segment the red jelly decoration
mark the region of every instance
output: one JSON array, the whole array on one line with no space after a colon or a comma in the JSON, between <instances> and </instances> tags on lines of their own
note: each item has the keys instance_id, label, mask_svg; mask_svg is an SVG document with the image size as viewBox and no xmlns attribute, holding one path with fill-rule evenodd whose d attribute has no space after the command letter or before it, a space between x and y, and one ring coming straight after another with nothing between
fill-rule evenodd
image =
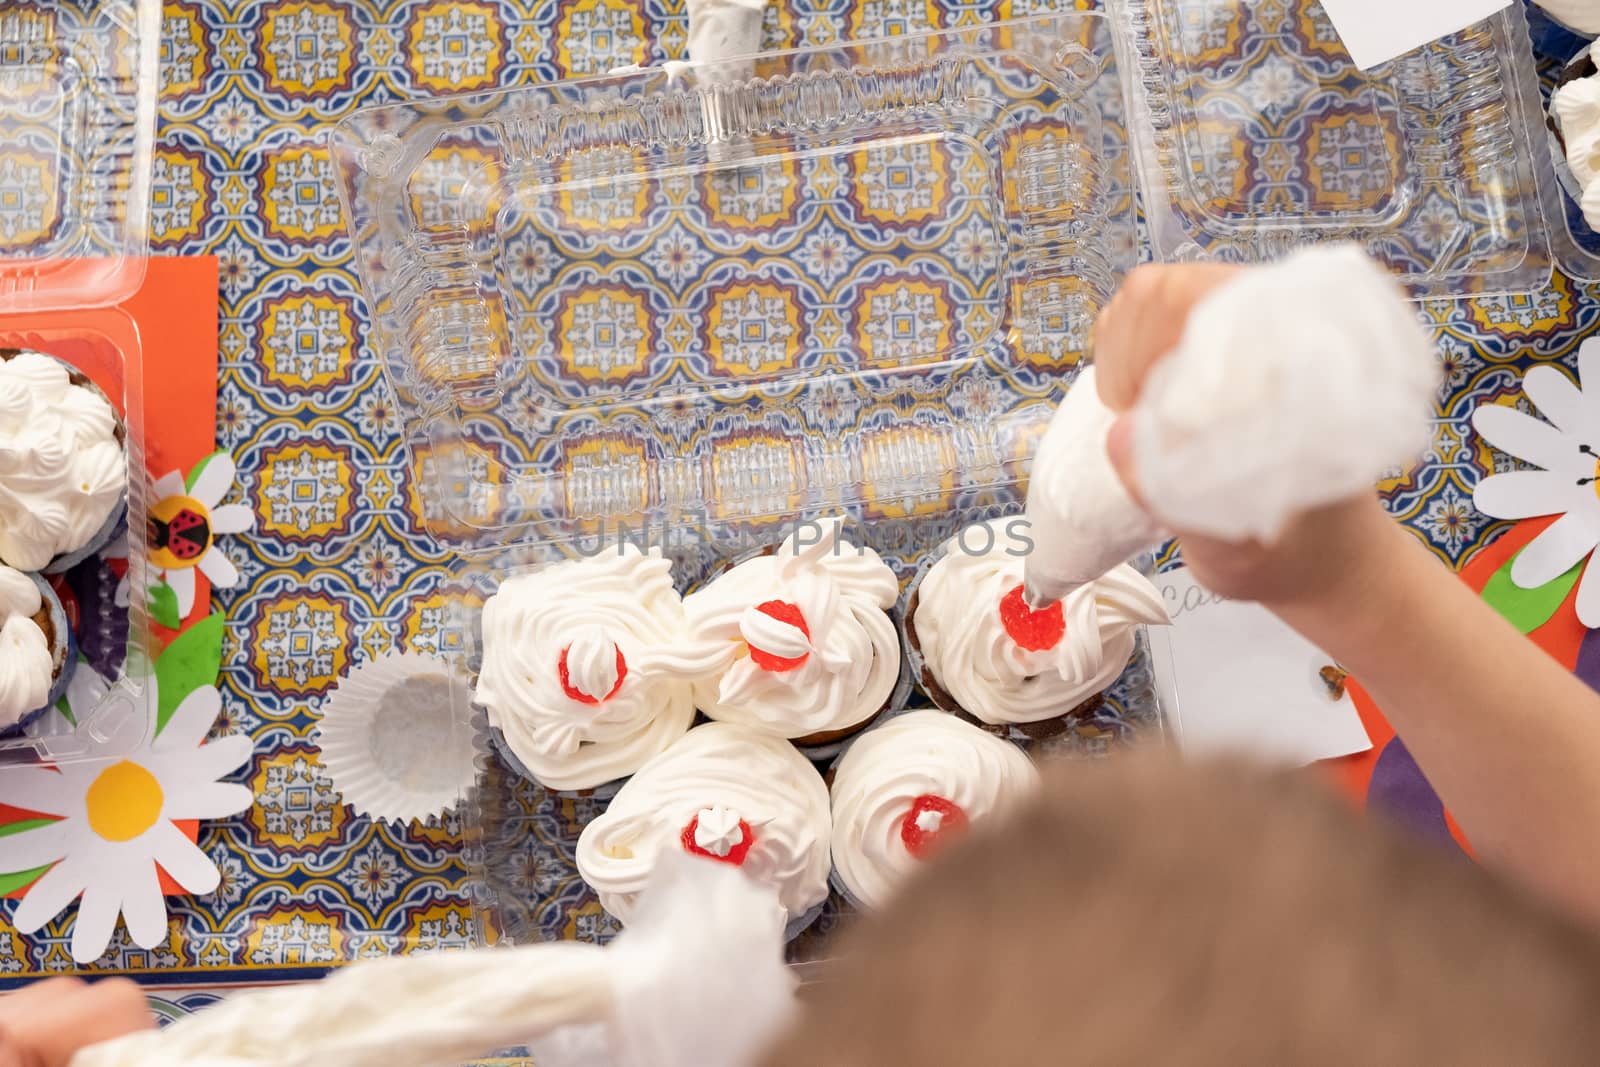
<instances>
[{"instance_id":1,"label":"red jelly decoration","mask_svg":"<svg viewBox=\"0 0 1600 1067\"><path fill-rule=\"evenodd\" d=\"M773 600L758 605L756 609L772 618L796 627L809 639L811 635L805 619L799 607L789 602ZM777 673L790 671L803 665L809 657L809 653L793 658L780 657L751 645L749 649L751 659L758 668Z\"/></svg>"},{"instance_id":2,"label":"red jelly decoration","mask_svg":"<svg viewBox=\"0 0 1600 1067\"><path fill-rule=\"evenodd\" d=\"M925 794L915 798L910 809L902 821L900 831L901 840L912 856L920 860L925 858L942 845L964 833L968 826L968 818L963 809L950 800L934 794ZM929 812L937 813L941 818L937 829L925 830L919 824L919 818Z\"/></svg>"},{"instance_id":3,"label":"red jelly decoration","mask_svg":"<svg viewBox=\"0 0 1600 1067\"><path fill-rule=\"evenodd\" d=\"M1064 612L1060 601L1054 602L1047 607L1036 611L1029 607L1025 599L1023 585L1019 584L1002 598L999 607L1002 623L1007 633L1018 646L1029 651L1046 651L1058 645L1065 633Z\"/></svg>"},{"instance_id":4,"label":"red jelly decoration","mask_svg":"<svg viewBox=\"0 0 1600 1067\"><path fill-rule=\"evenodd\" d=\"M740 819L737 825L742 835L741 840L731 848L727 856L721 856L699 846L696 840L699 818L698 812L684 828L681 835L681 843L684 850L690 853L735 866L742 866L755 842L755 836L752 829L746 820Z\"/></svg>"},{"instance_id":5,"label":"red jelly decoration","mask_svg":"<svg viewBox=\"0 0 1600 1067\"><path fill-rule=\"evenodd\" d=\"M596 705L615 696L622 686L627 676L628 668L622 650L616 646L616 663L617 679L611 690L602 698L596 698L575 687L571 682L568 660L570 645L562 649L558 663L558 675L563 692L571 699L583 704Z\"/></svg>"}]
</instances>

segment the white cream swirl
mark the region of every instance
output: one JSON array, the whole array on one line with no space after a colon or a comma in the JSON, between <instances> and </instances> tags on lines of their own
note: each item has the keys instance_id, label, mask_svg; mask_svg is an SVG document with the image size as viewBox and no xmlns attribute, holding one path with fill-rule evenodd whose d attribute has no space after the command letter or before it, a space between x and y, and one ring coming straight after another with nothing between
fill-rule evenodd
<instances>
[{"instance_id":1,"label":"white cream swirl","mask_svg":"<svg viewBox=\"0 0 1600 1067\"><path fill-rule=\"evenodd\" d=\"M55 672L53 652L44 632L34 618L43 606L42 594L29 576L11 568L0 565L0 727L13 725L29 713L46 705Z\"/></svg>"},{"instance_id":2,"label":"white cream swirl","mask_svg":"<svg viewBox=\"0 0 1600 1067\"><path fill-rule=\"evenodd\" d=\"M116 439L117 416L98 392L72 384L66 366L45 354L24 351L0 362L0 561L25 571L40 570L56 556L83 548L102 528L123 499L127 486L127 466L124 446Z\"/></svg>"},{"instance_id":3,"label":"white cream swirl","mask_svg":"<svg viewBox=\"0 0 1600 1067\"><path fill-rule=\"evenodd\" d=\"M714 853L723 837L731 849L743 844L743 835L727 828L742 821L754 838L740 866L754 881L774 888L791 921L804 915L826 899L831 824L828 791L818 771L786 741L733 723L708 723L694 729L638 771L620 790L604 813L584 827L576 850L578 872L597 893L605 909L626 924L633 917L636 900L663 850L683 848L684 833L694 822L698 847ZM703 827L695 820L712 811L715 826Z\"/></svg>"},{"instance_id":4,"label":"white cream swirl","mask_svg":"<svg viewBox=\"0 0 1600 1067\"><path fill-rule=\"evenodd\" d=\"M1062 715L1114 682L1132 658L1138 625L1170 623L1157 588L1129 565L1120 565L1102 578L1074 591L1060 602L1065 632L1052 647L1034 651L1023 647L1009 634L1001 614L1001 602L1021 587L1024 556L1015 553L1002 519L993 521L986 537L957 535L921 581L913 624L925 662L935 679L969 714L991 724L1036 722ZM987 551L971 552L963 545L987 545Z\"/></svg>"},{"instance_id":5,"label":"white cream swirl","mask_svg":"<svg viewBox=\"0 0 1600 1067\"><path fill-rule=\"evenodd\" d=\"M696 671L696 702L708 716L791 738L848 729L871 719L891 698L900 673L900 645L889 611L900 592L894 573L871 548L859 548L842 539L834 520L802 525L771 554L742 562L684 600L690 635L683 652Z\"/></svg>"},{"instance_id":6,"label":"white cream swirl","mask_svg":"<svg viewBox=\"0 0 1600 1067\"><path fill-rule=\"evenodd\" d=\"M1010 809L1036 791L1040 779L1034 766L1018 747L943 711L909 712L865 733L852 743L835 770L832 792L833 839L831 848L834 867L847 892L864 907L878 907L920 863L902 839L902 826L919 797L936 796L957 805L971 826ZM927 811L919 827L925 832L936 832L943 821L936 811Z\"/></svg>"},{"instance_id":7,"label":"white cream swirl","mask_svg":"<svg viewBox=\"0 0 1600 1067\"><path fill-rule=\"evenodd\" d=\"M515 755L542 784L553 789L587 789L628 776L686 732L694 716L691 684L674 665L672 648L683 639L684 619L681 600L673 587L669 562L653 549L648 556L629 544L589 559L566 561L506 580L484 606L482 618L483 661L474 695Z\"/></svg>"}]
</instances>

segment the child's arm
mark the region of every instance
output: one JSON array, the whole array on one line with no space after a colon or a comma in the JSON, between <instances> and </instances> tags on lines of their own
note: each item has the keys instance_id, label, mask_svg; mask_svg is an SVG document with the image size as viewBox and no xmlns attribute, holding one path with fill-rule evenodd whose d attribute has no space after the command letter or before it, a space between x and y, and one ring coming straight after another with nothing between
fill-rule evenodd
<instances>
[{"instance_id":1,"label":"child's arm","mask_svg":"<svg viewBox=\"0 0 1600 1067\"><path fill-rule=\"evenodd\" d=\"M1381 706L1481 856L1598 924L1600 919L1600 697L1502 619L1383 512L1375 497L1368 496L1303 516L1276 546L1231 545L1180 534L1185 560L1204 584L1230 597L1260 601L1348 668ZM1132 406L1149 368L1177 344L1191 308L1232 274L1228 268L1156 267L1136 271L1096 325L1096 359L1102 399L1117 411ZM1125 421L1112 431L1112 459L1133 489Z\"/></svg>"},{"instance_id":2,"label":"child's arm","mask_svg":"<svg viewBox=\"0 0 1600 1067\"><path fill-rule=\"evenodd\" d=\"M1351 505L1350 541L1342 555L1343 581L1317 585L1310 595L1269 602L1268 607L1348 668L1382 708L1483 859L1513 873L1542 894L1600 925L1600 696L1517 631L1375 506Z\"/></svg>"},{"instance_id":3,"label":"child's arm","mask_svg":"<svg viewBox=\"0 0 1600 1067\"><path fill-rule=\"evenodd\" d=\"M79 1050L101 1041L154 1027L154 1020L141 989L128 979L108 979L88 984L77 978L57 978L34 982L0 999L0 1067L66 1067Z\"/></svg>"}]
</instances>

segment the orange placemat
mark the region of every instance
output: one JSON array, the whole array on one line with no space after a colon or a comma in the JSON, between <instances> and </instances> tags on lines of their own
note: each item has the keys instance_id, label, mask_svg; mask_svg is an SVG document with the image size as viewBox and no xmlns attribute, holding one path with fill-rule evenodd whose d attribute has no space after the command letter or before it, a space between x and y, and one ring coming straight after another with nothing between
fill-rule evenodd
<instances>
[{"instance_id":1,"label":"orange placemat","mask_svg":"<svg viewBox=\"0 0 1600 1067\"><path fill-rule=\"evenodd\" d=\"M209 256L149 258L143 287L117 308L0 316L0 334L36 338L41 349L73 363L100 385L114 380L126 383L130 407L141 422L146 467L155 478L172 469L188 470L214 451L218 356L218 259ZM184 621L187 625L209 614L209 587L198 573L195 608ZM40 818L37 814L0 804L0 826ZM198 822L177 822L192 842L198 835ZM171 895L185 892L162 873L162 890ZM138 365L122 369L115 361L128 352ZM121 396L123 388L107 389L108 394ZM7 895L22 896L25 884Z\"/></svg>"}]
</instances>

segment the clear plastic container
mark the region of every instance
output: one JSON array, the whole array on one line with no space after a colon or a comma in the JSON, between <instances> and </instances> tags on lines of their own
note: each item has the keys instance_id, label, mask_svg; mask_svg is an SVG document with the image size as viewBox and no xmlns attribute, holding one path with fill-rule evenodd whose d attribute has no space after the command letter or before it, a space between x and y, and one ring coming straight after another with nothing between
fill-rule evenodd
<instances>
[{"instance_id":1,"label":"clear plastic container","mask_svg":"<svg viewBox=\"0 0 1600 1067\"><path fill-rule=\"evenodd\" d=\"M677 64L500 93L367 108L341 122L333 145L362 280L435 535L458 551L453 590L455 646L469 675L480 659L476 614L506 575L625 538L662 546L690 588L722 561L776 541L794 519L839 513L906 578L924 554L968 523L1021 510L1028 457L1086 350L1091 322L1137 259L1136 190L1159 258L1266 259L1302 242L1360 240L1423 296L1534 290L1548 283L1552 258L1528 122L1531 69L1520 12L1511 11L1370 73L1356 71L1320 9L1219 0L1113 0L1110 13L1080 12L702 65ZM614 929L574 870L574 841L599 802L552 795L507 773L485 748L470 845L485 928L509 940L607 937ZM1130 725L1162 720L1146 643L1097 718L1066 743L1094 748ZM790 953L810 960L841 913L836 903ZM471 715L468 693L452 713Z\"/></svg>"},{"instance_id":2,"label":"clear plastic container","mask_svg":"<svg viewBox=\"0 0 1600 1067\"><path fill-rule=\"evenodd\" d=\"M104 393L125 423L129 476L127 521L130 556L144 556L147 493L144 465L142 356L137 326L116 304L137 290L143 279L157 78L160 0L0 0L0 348L36 349L72 365ZM78 728L42 723L27 736L0 739L0 763L40 759L58 762L134 748L146 738L148 686L126 663L149 659L151 633L140 590L136 590L130 618L80 617L76 629L82 641L92 627L97 644L113 650L125 642L127 653L120 666L110 666L110 693L93 709L74 705ZM96 599L115 595L108 587L96 589Z\"/></svg>"},{"instance_id":3,"label":"clear plastic container","mask_svg":"<svg viewBox=\"0 0 1600 1067\"><path fill-rule=\"evenodd\" d=\"M794 519L843 512L856 519L850 531L908 578L921 555L971 521L1021 509L1023 464L1064 392L1096 314L1136 260L1134 181L1112 25L1103 14L1082 13L709 65L626 72L512 92L366 109L342 122L334 146L375 329L440 539L460 549L453 600L461 655L469 672L478 664L477 609L506 575L622 537L663 546L683 587L696 585L718 562L777 541ZM548 794L514 777L486 753L472 840L485 929L512 940L608 936L613 930L578 878L571 852L593 802ZM1095 746L1130 723L1160 723L1144 650L1099 720L1086 723L1066 744ZM791 950L810 959L839 914L834 906Z\"/></svg>"},{"instance_id":4,"label":"clear plastic container","mask_svg":"<svg viewBox=\"0 0 1600 1067\"><path fill-rule=\"evenodd\" d=\"M1365 73L1354 66L1320 5L1264 4L1238 0L1110 0L1134 65L1133 111L1146 217L1156 258L1261 261L1306 243L1353 239L1390 267L1420 296L1457 296L1534 291L1548 282L1553 261L1552 226L1546 223L1538 162L1545 152L1533 60L1521 5Z\"/></svg>"},{"instance_id":5,"label":"clear plastic container","mask_svg":"<svg viewBox=\"0 0 1600 1067\"><path fill-rule=\"evenodd\" d=\"M3 0L0 4L0 312L110 306L135 291L142 281L155 114L160 3L141 0Z\"/></svg>"},{"instance_id":6,"label":"clear plastic container","mask_svg":"<svg viewBox=\"0 0 1600 1067\"><path fill-rule=\"evenodd\" d=\"M1565 148L1557 133L1557 125L1545 109L1530 115L1529 123L1542 129L1543 137L1540 145L1539 170L1547 217L1551 220L1558 261L1562 270L1570 277L1589 282L1600 281L1600 234L1585 218L1581 205L1583 189L1567 163ZM1592 48L1583 48L1562 73L1562 77L1593 77ZM1548 108L1549 99L1540 99L1541 107Z\"/></svg>"}]
</instances>

